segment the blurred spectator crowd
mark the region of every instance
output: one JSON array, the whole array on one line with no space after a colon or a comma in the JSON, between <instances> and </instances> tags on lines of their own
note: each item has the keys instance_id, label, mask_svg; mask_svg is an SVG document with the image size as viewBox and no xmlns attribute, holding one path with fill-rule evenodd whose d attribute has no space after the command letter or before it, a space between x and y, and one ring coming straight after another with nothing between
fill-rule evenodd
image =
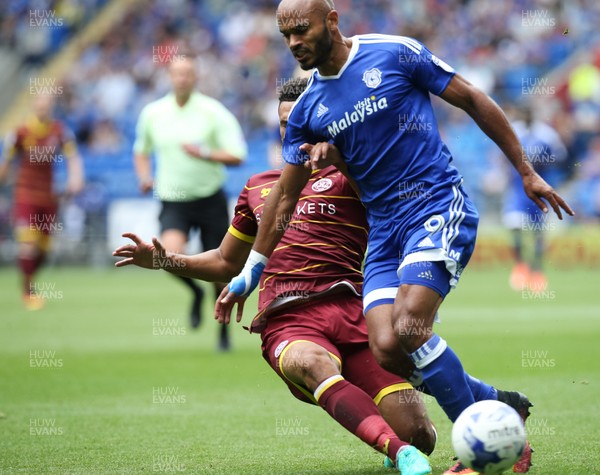
<instances>
[{"instance_id":1,"label":"blurred spectator crowd","mask_svg":"<svg viewBox=\"0 0 600 475\"><path fill-rule=\"evenodd\" d=\"M277 0L146 0L123 18L101 41L86 50L65 74L63 94L59 99L59 116L69 124L78 138L92 194L88 198L100 206L112 198L139 196L131 152L137 118L142 106L168 92L167 66L175 55L198 55L199 90L224 102L242 123L251 150L246 166L231 171L227 192L236 197L249 174L271 167L269 157L278 139L276 98L279 86L293 77L296 65L277 29L274 16ZM347 35L375 32L415 37L509 110L515 106L533 108L538 118L552 125L560 134L569 152L568 159L560 164L561 189L576 208L580 219L600 219L600 28L600 3L596 0L401 0L334 0L341 19L341 30ZM436 101L442 133L482 214L498 212L504 172L497 147L479 131L470 118ZM48 51L55 51L105 2L101 0L20 0L1 6L1 43L29 47L29 9L52 9L70 25L66 32L49 31L46 46L35 53L35 61L48 60Z\"/></svg>"},{"instance_id":2,"label":"blurred spectator crowd","mask_svg":"<svg viewBox=\"0 0 600 475\"><path fill-rule=\"evenodd\" d=\"M90 21L101 7L106 4L109 0L7 0L0 3L0 45L13 49L22 56L25 65L40 66L57 51L78 31Z\"/></svg>"}]
</instances>

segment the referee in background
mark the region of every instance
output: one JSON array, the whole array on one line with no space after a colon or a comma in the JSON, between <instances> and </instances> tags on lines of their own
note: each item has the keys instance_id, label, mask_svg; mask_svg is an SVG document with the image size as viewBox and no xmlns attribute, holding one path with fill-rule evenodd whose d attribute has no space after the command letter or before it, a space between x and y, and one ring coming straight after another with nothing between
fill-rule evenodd
<instances>
[{"instance_id":1,"label":"referee in background","mask_svg":"<svg viewBox=\"0 0 600 475\"><path fill-rule=\"evenodd\" d=\"M197 79L194 60L188 56L183 56L172 62L169 69L172 92L144 107L138 120L134 150L134 163L142 194L153 190L163 205L159 217L161 229L161 240L167 251L183 253L190 231L194 228L199 228L203 250L217 249L227 231L229 223L227 200L222 188L226 177L226 165L237 166L246 158L247 147L239 122L220 102L195 90ZM193 292L193 301L190 314L192 328L197 328L201 321L203 290L192 278L177 277ZM230 346L226 325L221 325L219 348L226 351ZM156 159L156 175L153 179L150 156L153 151ZM215 284L215 299L226 284Z\"/></svg>"}]
</instances>

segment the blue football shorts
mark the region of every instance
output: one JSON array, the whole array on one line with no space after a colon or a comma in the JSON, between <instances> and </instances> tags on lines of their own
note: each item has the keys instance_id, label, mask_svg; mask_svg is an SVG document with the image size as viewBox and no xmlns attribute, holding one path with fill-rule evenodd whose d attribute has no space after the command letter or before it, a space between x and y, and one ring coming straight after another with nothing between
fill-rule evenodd
<instances>
[{"instance_id":1,"label":"blue football shorts","mask_svg":"<svg viewBox=\"0 0 600 475\"><path fill-rule=\"evenodd\" d=\"M441 199L438 193L414 219L405 220L379 220L370 226L369 245L364 269L363 308L365 313L373 307L384 304L393 304L399 287L403 284L423 285L434 290L444 298L457 283L474 250L479 216L475 207L460 185L452 185L451 192L444 193Z\"/></svg>"}]
</instances>

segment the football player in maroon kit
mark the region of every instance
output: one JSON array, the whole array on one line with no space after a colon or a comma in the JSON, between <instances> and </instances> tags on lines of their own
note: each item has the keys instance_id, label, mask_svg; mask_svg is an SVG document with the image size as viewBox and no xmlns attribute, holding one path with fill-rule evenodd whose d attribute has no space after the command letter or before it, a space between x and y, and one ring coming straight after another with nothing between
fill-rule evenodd
<instances>
[{"instance_id":1,"label":"football player in maroon kit","mask_svg":"<svg viewBox=\"0 0 600 475\"><path fill-rule=\"evenodd\" d=\"M418 449L428 454L434 449L436 436L418 392L406 381L384 370L378 365L369 349L366 323L362 313L361 293L362 281L361 267L366 248L367 225L363 206L352 186L337 168L329 167L313 173L292 216L280 225L287 227L283 238L270 260L261 278L258 315L252 321L249 331L261 333L263 357L288 386L293 395L303 401L320 405L343 426L369 445L387 455L400 467L405 453ZM125 258L115 264L120 267L132 264L149 269L162 268L176 274L211 281L226 281L239 273L249 254L257 232L265 199L282 172L273 169L251 177L239 197L232 223L219 248L191 256L169 253L155 237L150 245L131 233L123 234L135 243L117 248L112 255ZM306 80L293 80L283 87L280 96L280 128L283 136L289 110L306 85Z\"/></svg>"},{"instance_id":2,"label":"football player in maroon kit","mask_svg":"<svg viewBox=\"0 0 600 475\"><path fill-rule=\"evenodd\" d=\"M62 224L57 222L57 197L53 189L53 164L67 160L68 176L65 195L74 195L81 191L84 184L82 166L73 135L62 122L53 118L54 97L43 93L35 98L33 115L14 132L8 135L4 143L2 163L0 165L0 183L5 181L13 164L17 169L16 181L14 187L13 215L16 238L18 245L18 262L22 277L22 288L23 302L27 309L36 310L43 306L43 299L36 295L34 276L44 262L50 243L50 237L54 231L62 231Z\"/></svg>"}]
</instances>

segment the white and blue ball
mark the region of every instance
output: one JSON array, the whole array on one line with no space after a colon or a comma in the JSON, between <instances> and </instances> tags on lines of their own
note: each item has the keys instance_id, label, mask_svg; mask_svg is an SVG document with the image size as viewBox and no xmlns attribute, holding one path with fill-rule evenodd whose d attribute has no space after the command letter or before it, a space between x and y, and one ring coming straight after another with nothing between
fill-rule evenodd
<instances>
[{"instance_id":1,"label":"white and blue ball","mask_svg":"<svg viewBox=\"0 0 600 475\"><path fill-rule=\"evenodd\" d=\"M485 475L498 474L511 467L520 457L525 447L526 441L526 433L521 417L513 408L501 402L493 400L487 400L474 403L462 412L455 422L452 431L452 442L456 455L464 465Z\"/></svg>"}]
</instances>

